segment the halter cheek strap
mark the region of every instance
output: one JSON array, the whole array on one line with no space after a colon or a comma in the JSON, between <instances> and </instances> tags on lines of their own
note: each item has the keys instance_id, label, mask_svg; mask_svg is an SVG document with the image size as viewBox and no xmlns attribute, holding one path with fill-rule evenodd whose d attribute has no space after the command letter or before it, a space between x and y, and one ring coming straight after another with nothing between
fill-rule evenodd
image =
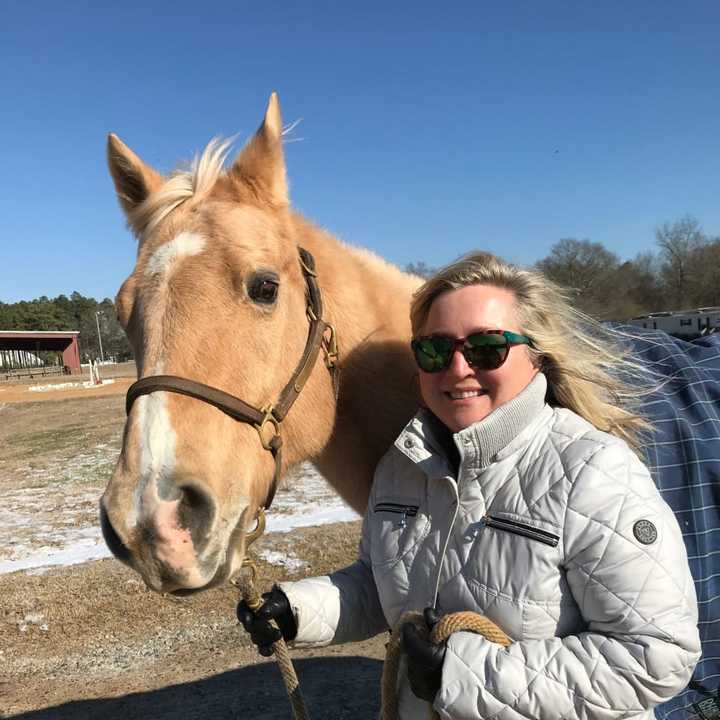
<instances>
[{"instance_id":1,"label":"halter cheek strap","mask_svg":"<svg viewBox=\"0 0 720 720\"><path fill-rule=\"evenodd\" d=\"M307 313L310 324L308 337L303 354L289 381L282 390L276 403L257 408L222 390L196 381L172 375L160 375L144 377L135 382L128 390L126 398L126 415L130 413L133 403L138 397L157 391L167 391L195 398L214 406L237 421L252 425L257 431L263 448L271 453L275 462L274 474L263 508L268 509L272 503L280 477L282 465L282 449L281 424L310 377L320 351L324 353L326 366L330 370L336 395L338 391L338 352L335 329L322 319L323 311L321 292L316 279L314 257L306 250L299 247L299 259L307 287Z\"/></svg>"}]
</instances>

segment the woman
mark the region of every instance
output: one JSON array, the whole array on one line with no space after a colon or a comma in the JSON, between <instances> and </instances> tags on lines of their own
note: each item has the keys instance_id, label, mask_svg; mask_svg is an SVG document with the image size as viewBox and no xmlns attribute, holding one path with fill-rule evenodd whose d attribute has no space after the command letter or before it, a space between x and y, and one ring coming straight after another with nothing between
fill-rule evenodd
<instances>
[{"instance_id":1,"label":"woman","mask_svg":"<svg viewBox=\"0 0 720 720\"><path fill-rule=\"evenodd\" d=\"M442 718L653 718L652 708L685 687L700 653L695 592L679 527L632 448L647 425L631 408L632 390L618 379L618 370L632 371L607 335L572 308L558 289L537 272L521 269L485 253L474 253L443 269L416 292L411 309L413 345L424 408L413 418L378 465L365 518L357 563L329 576L282 584L271 592L256 616L241 603L237 614L265 654L274 638L266 619L275 616L285 637L300 647L364 639L393 626L404 611L425 608L428 621L453 611L474 610L495 621L514 641L507 649L469 632L454 633L443 648L430 646L408 625L402 631L406 656L399 677L400 717L424 717L423 700L431 701Z\"/></svg>"}]
</instances>

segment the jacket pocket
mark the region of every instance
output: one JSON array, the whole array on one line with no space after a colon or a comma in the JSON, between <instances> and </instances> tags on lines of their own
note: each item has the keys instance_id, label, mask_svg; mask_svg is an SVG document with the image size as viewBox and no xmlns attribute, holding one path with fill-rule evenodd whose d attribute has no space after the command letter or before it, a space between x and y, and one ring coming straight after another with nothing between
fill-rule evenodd
<instances>
[{"instance_id":1,"label":"jacket pocket","mask_svg":"<svg viewBox=\"0 0 720 720\"><path fill-rule=\"evenodd\" d=\"M483 522L486 527L508 532L528 538L543 543L552 547L557 547L559 540L559 536L544 530L513 520L487 515L483 518Z\"/></svg>"},{"instance_id":2,"label":"jacket pocket","mask_svg":"<svg viewBox=\"0 0 720 720\"><path fill-rule=\"evenodd\" d=\"M373 566L389 565L398 561L410 553L427 534L430 526L429 519L424 512L418 498L385 497L377 499L372 508L371 523L371 559Z\"/></svg>"},{"instance_id":3,"label":"jacket pocket","mask_svg":"<svg viewBox=\"0 0 720 720\"><path fill-rule=\"evenodd\" d=\"M390 502L379 502L375 504L373 511L376 513L381 512L387 512L400 515L401 516L399 521L402 527L406 525L408 517L415 517L420 506L416 505Z\"/></svg>"}]
</instances>

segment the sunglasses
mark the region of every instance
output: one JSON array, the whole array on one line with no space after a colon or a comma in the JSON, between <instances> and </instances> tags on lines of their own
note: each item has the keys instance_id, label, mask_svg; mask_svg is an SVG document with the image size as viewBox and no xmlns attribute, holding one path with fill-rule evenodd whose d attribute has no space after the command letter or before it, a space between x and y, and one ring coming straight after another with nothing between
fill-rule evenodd
<instances>
[{"instance_id":1,"label":"sunglasses","mask_svg":"<svg viewBox=\"0 0 720 720\"><path fill-rule=\"evenodd\" d=\"M440 372L449 366L456 350L460 350L469 366L482 370L492 370L501 367L506 360L511 346L521 344L533 345L529 337L508 331L492 330L470 334L465 338L452 338L440 336L430 336L413 339L411 345L417 365L423 371L429 373Z\"/></svg>"}]
</instances>

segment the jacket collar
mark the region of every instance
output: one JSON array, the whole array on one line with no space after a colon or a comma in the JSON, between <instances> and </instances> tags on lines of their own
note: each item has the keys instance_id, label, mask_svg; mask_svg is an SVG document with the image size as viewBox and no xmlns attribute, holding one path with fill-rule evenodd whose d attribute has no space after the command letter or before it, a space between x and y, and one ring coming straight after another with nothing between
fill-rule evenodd
<instances>
[{"instance_id":1,"label":"jacket collar","mask_svg":"<svg viewBox=\"0 0 720 720\"><path fill-rule=\"evenodd\" d=\"M479 469L487 466L499 452L507 446L538 417L545 405L547 381L543 373L538 373L523 391L514 398L500 406L482 420L453 435L428 409L421 409L405 428L395 442L395 447L421 467L428 477L457 476L459 467L468 466Z\"/></svg>"}]
</instances>

